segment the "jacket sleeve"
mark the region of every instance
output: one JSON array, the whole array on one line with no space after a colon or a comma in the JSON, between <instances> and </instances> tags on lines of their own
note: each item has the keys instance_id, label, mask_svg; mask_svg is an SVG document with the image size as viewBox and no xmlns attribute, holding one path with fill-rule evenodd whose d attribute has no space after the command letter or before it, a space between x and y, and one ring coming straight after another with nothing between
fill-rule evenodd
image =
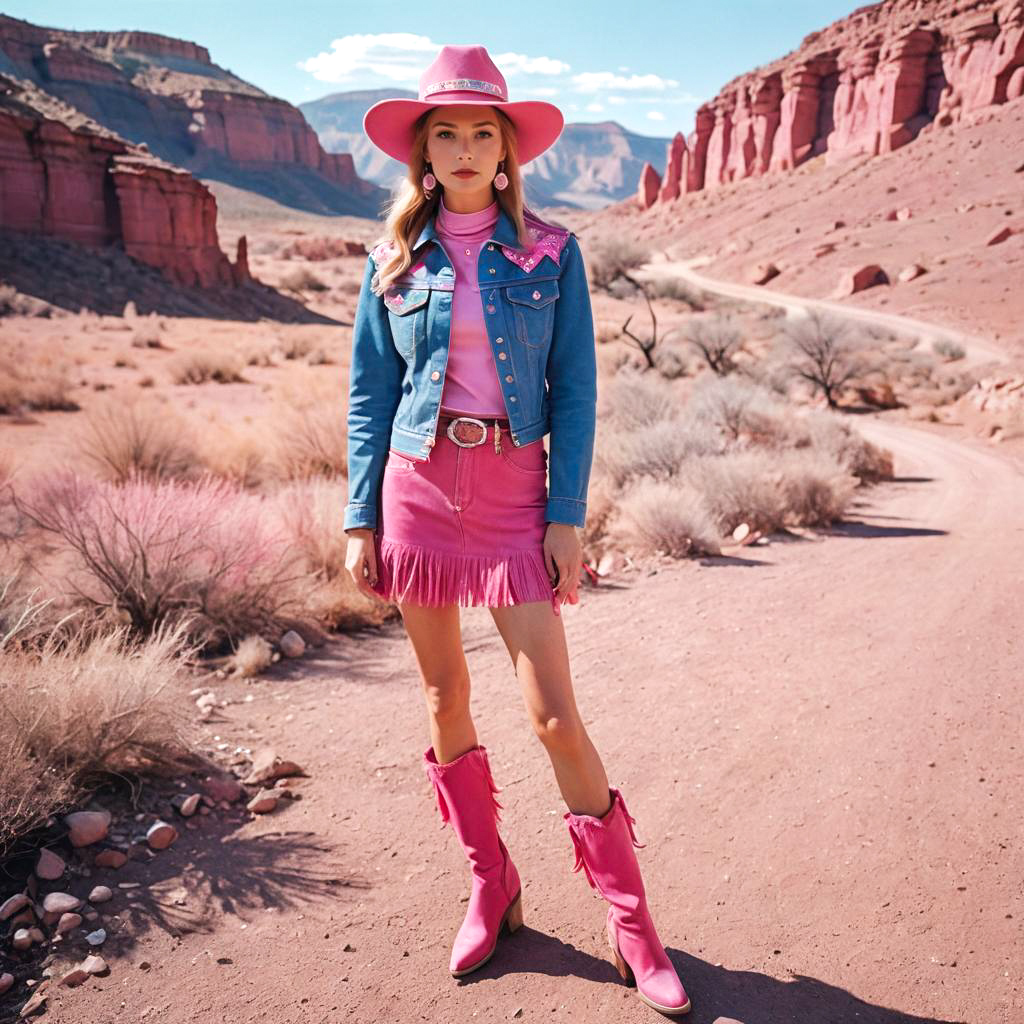
<instances>
[{"instance_id":1,"label":"jacket sleeve","mask_svg":"<svg viewBox=\"0 0 1024 1024\"><path fill-rule=\"evenodd\" d=\"M581 527L585 524L587 496L595 439L597 388L596 346L590 297L583 258L576 236L571 234L565 248L546 372L550 404L549 488L545 517L546 521L568 523Z\"/></svg>"},{"instance_id":2,"label":"jacket sleeve","mask_svg":"<svg viewBox=\"0 0 1024 1024\"><path fill-rule=\"evenodd\" d=\"M387 457L393 418L399 402L405 365L393 342L387 310L381 298L372 292L370 286L376 267L371 255L368 260L358 300L352 337L347 425L348 502L345 509L343 529L362 528L375 529L377 525L379 487Z\"/></svg>"}]
</instances>

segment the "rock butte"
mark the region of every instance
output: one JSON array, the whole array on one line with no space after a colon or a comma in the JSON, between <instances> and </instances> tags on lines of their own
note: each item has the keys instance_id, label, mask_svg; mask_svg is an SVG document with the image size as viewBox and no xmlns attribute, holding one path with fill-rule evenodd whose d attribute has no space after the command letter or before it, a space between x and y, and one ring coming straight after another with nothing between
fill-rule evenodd
<instances>
[{"instance_id":1,"label":"rock butte","mask_svg":"<svg viewBox=\"0 0 1024 1024\"><path fill-rule=\"evenodd\" d=\"M722 184L777 171L789 171L822 152L827 164L886 153L912 142L921 132L948 127L978 110L1024 97L1024 4L1019 0L984 0L968 5L949 0L922 5L919 0L894 0L859 8L849 16L807 36L793 53L729 81L714 98L697 109L695 129L687 139L678 131L667 147L665 171L660 174L647 162L638 182L637 201L643 209Z\"/></svg>"}]
</instances>

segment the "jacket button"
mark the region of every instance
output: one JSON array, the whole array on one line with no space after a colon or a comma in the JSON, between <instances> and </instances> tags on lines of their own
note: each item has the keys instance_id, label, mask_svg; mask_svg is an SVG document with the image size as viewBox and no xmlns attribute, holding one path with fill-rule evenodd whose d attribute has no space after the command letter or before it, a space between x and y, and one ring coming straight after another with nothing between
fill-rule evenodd
<instances>
[{"instance_id":1,"label":"jacket button","mask_svg":"<svg viewBox=\"0 0 1024 1024\"><path fill-rule=\"evenodd\" d=\"M513 375L510 374L505 377L506 382L512 382L514 379Z\"/></svg>"},{"instance_id":2,"label":"jacket button","mask_svg":"<svg viewBox=\"0 0 1024 1024\"><path fill-rule=\"evenodd\" d=\"M487 312L493 314L495 311L495 306L490 304L485 308L487 308Z\"/></svg>"},{"instance_id":3,"label":"jacket button","mask_svg":"<svg viewBox=\"0 0 1024 1024\"><path fill-rule=\"evenodd\" d=\"M490 251L494 251L495 247L493 244L488 244L487 249Z\"/></svg>"},{"instance_id":4,"label":"jacket button","mask_svg":"<svg viewBox=\"0 0 1024 1024\"><path fill-rule=\"evenodd\" d=\"M532 294L532 299L537 300L541 298L541 294L539 290L535 290Z\"/></svg>"},{"instance_id":5,"label":"jacket button","mask_svg":"<svg viewBox=\"0 0 1024 1024\"><path fill-rule=\"evenodd\" d=\"M495 340L497 344L499 344L503 343L504 339L501 337L497 337Z\"/></svg>"},{"instance_id":6,"label":"jacket button","mask_svg":"<svg viewBox=\"0 0 1024 1024\"><path fill-rule=\"evenodd\" d=\"M517 400L515 395L511 395L510 394L509 399L511 402L515 402Z\"/></svg>"},{"instance_id":7,"label":"jacket button","mask_svg":"<svg viewBox=\"0 0 1024 1024\"><path fill-rule=\"evenodd\" d=\"M440 377L440 372L435 370L431 374L431 379L437 381Z\"/></svg>"},{"instance_id":8,"label":"jacket button","mask_svg":"<svg viewBox=\"0 0 1024 1024\"><path fill-rule=\"evenodd\" d=\"M494 274L496 273L496 269L494 268L489 268L488 271L490 274Z\"/></svg>"},{"instance_id":9,"label":"jacket button","mask_svg":"<svg viewBox=\"0 0 1024 1024\"><path fill-rule=\"evenodd\" d=\"M498 358L504 361L507 357L505 351L498 353Z\"/></svg>"}]
</instances>

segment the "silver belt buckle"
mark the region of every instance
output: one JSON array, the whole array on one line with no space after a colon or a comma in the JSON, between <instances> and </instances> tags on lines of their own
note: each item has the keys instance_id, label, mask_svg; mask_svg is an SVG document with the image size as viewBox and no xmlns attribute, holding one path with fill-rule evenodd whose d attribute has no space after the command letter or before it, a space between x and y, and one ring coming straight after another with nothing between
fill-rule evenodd
<instances>
[{"instance_id":1,"label":"silver belt buckle","mask_svg":"<svg viewBox=\"0 0 1024 1024\"><path fill-rule=\"evenodd\" d=\"M466 448L478 446L486 441L487 431L486 424L481 420L476 418L464 416L460 416L450 421L447 426L446 431L446 435L459 446ZM480 437L478 440L465 442L461 440L456 436L455 431L457 425L463 422L471 423L481 427Z\"/></svg>"}]
</instances>

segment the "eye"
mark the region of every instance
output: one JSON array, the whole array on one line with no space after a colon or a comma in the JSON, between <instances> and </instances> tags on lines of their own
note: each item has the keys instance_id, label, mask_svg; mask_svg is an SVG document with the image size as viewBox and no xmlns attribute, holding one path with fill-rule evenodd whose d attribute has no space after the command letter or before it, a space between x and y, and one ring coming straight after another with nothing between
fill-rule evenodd
<instances>
[{"instance_id":1,"label":"eye","mask_svg":"<svg viewBox=\"0 0 1024 1024\"><path fill-rule=\"evenodd\" d=\"M446 129L442 129L437 133L437 137L442 137L446 135L450 135L451 134L450 130Z\"/></svg>"},{"instance_id":2,"label":"eye","mask_svg":"<svg viewBox=\"0 0 1024 1024\"><path fill-rule=\"evenodd\" d=\"M491 137L492 133L489 129L481 129L479 133L487 137Z\"/></svg>"}]
</instances>

